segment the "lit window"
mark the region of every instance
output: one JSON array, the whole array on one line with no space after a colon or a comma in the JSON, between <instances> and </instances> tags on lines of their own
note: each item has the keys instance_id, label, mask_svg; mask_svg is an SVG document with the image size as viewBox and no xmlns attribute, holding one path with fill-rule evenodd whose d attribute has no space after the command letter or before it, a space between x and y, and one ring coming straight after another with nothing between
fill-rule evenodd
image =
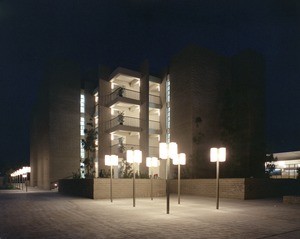
<instances>
[{"instance_id":1,"label":"lit window","mask_svg":"<svg viewBox=\"0 0 300 239\"><path fill-rule=\"evenodd\" d=\"M98 103L98 94L97 92L94 96L95 100L95 103Z\"/></svg>"},{"instance_id":2,"label":"lit window","mask_svg":"<svg viewBox=\"0 0 300 239\"><path fill-rule=\"evenodd\" d=\"M80 113L85 113L85 96L82 94L81 93L80 100Z\"/></svg>"},{"instance_id":3,"label":"lit window","mask_svg":"<svg viewBox=\"0 0 300 239\"><path fill-rule=\"evenodd\" d=\"M84 135L85 121L84 117L80 117L80 135L83 136Z\"/></svg>"},{"instance_id":4,"label":"lit window","mask_svg":"<svg viewBox=\"0 0 300 239\"><path fill-rule=\"evenodd\" d=\"M97 128L98 124L98 117L95 117L95 125Z\"/></svg>"},{"instance_id":5,"label":"lit window","mask_svg":"<svg viewBox=\"0 0 300 239\"><path fill-rule=\"evenodd\" d=\"M80 144L80 156L81 158L85 158L85 152L81 143Z\"/></svg>"},{"instance_id":6,"label":"lit window","mask_svg":"<svg viewBox=\"0 0 300 239\"><path fill-rule=\"evenodd\" d=\"M167 76L166 87L166 132L167 130L166 137L166 142L170 142L170 125L171 127L170 122L171 120L170 113L171 115L170 110L170 84L169 75Z\"/></svg>"}]
</instances>

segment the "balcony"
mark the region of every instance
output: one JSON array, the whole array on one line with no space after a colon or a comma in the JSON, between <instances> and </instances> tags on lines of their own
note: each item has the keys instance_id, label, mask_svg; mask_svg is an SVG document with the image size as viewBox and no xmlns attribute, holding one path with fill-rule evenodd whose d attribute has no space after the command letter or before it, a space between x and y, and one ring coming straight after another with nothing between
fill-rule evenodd
<instances>
[{"instance_id":1,"label":"balcony","mask_svg":"<svg viewBox=\"0 0 300 239\"><path fill-rule=\"evenodd\" d=\"M159 121L154 121L150 120L149 123L149 133L152 134L161 134L161 130L160 123Z\"/></svg>"},{"instance_id":2,"label":"balcony","mask_svg":"<svg viewBox=\"0 0 300 239\"><path fill-rule=\"evenodd\" d=\"M153 95L149 95L149 106L152 108L156 108L161 109L162 105L160 96Z\"/></svg>"},{"instance_id":3,"label":"balcony","mask_svg":"<svg viewBox=\"0 0 300 239\"><path fill-rule=\"evenodd\" d=\"M159 147L157 146L149 146L149 156L154 157L159 157Z\"/></svg>"},{"instance_id":4,"label":"balcony","mask_svg":"<svg viewBox=\"0 0 300 239\"><path fill-rule=\"evenodd\" d=\"M117 103L118 102L140 105L140 92L126 89L124 88L119 87L110 94L104 97L104 105L107 107L109 107Z\"/></svg>"},{"instance_id":5,"label":"balcony","mask_svg":"<svg viewBox=\"0 0 300 239\"><path fill-rule=\"evenodd\" d=\"M139 132L141 131L140 124L140 119L138 118L129 117L125 116L119 117L121 116L118 116L104 123L104 130L105 132L110 133L117 131L130 131Z\"/></svg>"},{"instance_id":6,"label":"balcony","mask_svg":"<svg viewBox=\"0 0 300 239\"><path fill-rule=\"evenodd\" d=\"M116 155L121 156L126 154L126 150L133 149L140 149L140 146L139 145L127 144L119 145L121 144L115 144L111 146L111 154L115 154Z\"/></svg>"}]
</instances>

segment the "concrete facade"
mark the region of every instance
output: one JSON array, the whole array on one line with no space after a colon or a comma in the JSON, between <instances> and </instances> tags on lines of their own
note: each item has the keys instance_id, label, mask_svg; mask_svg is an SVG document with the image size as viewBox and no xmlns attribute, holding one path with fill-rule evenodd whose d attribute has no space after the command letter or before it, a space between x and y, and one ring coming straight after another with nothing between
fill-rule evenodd
<instances>
[{"instance_id":1,"label":"concrete facade","mask_svg":"<svg viewBox=\"0 0 300 239\"><path fill-rule=\"evenodd\" d=\"M211 165L209 157L209 151L211 147L217 147L224 146L221 141L221 136L220 111L221 105L220 100L222 91L229 83L230 78L229 59L218 55L206 49L195 47L188 47L172 59L170 67L171 97L171 140L178 143L180 152L185 152L187 156L189 165L188 166L189 170L188 174L204 178L214 175L214 165Z\"/></svg>"},{"instance_id":2,"label":"concrete facade","mask_svg":"<svg viewBox=\"0 0 300 239\"><path fill-rule=\"evenodd\" d=\"M178 142L179 152L185 152L188 158L184 173L185 177L200 178L206 178L215 177L215 165L210 162L210 147L227 147L227 162L221 164L222 177L259 177L264 175L264 164L265 138L264 134L265 96L264 62L262 56L252 51L246 51L232 57L224 57L208 50L194 46L185 49L173 58L170 65L171 99L171 141Z\"/></svg>"},{"instance_id":3,"label":"concrete facade","mask_svg":"<svg viewBox=\"0 0 300 239\"><path fill-rule=\"evenodd\" d=\"M35 108L32 115L31 130L30 159L31 171L31 186L37 186L44 189L50 189L52 183L57 182L60 178L72 177L72 172L78 171L80 142L79 131L79 108L80 86L80 74L78 70L78 66L69 62L56 61L49 63L45 73L45 78L38 99L38 103Z\"/></svg>"}]
</instances>

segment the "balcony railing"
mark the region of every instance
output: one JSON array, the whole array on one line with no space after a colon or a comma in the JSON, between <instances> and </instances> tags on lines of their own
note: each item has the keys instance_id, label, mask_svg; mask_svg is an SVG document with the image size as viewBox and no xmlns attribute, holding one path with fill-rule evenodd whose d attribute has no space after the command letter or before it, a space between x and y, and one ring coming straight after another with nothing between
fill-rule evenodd
<instances>
[{"instance_id":1,"label":"balcony railing","mask_svg":"<svg viewBox=\"0 0 300 239\"><path fill-rule=\"evenodd\" d=\"M110 94L106 96L104 100L105 100L105 105L108 105L112 102L119 98L120 99L124 98L136 100L140 100L140 92L136 91L134 91L119 87Z\"/></svg>"},{"instance_id":2,"label":"balcony railing","mask_svg":"<svg viewBox=\"0 0 300 239\"><path fill-rule=\"evenodd\" d=\"M105 130L108 130L119 125L135 127L139 128L140 126L140 122L139 118L130 117L124 116L120 116L120 115L110 120L105 123Z\"/></svg>"},{"instance_id":3,"label":"balcony railing","mask_svg":"<svg viewBox=\"0 0 300 239\"><path fill-rule=\"evenodd\" d=\"M161 100L159 96L153 95L149 95L149 102L154 104L161 105Z\"/></svg>"},{"instance_id":4,"label":"balcony railing","mask_svg":"<svg viewBox=\"0 0 300 239\"><path fill-rule=\"evenodd\" d=\"M140 146L139 145L129 144L115 144L111 146L111 153L114 154L119 154L126 153L126 150L133 149L140 149Z\"/></svg>"},{"instance_id":5,"label":"balcony railing","mask_svg":"<svg viewBox=\"0 0 300 239\"><path fill-rule=\"evenodd\" d=\"M151 121L150 119L149 124L149 129L156 130L160 130L161 129L160 126L160 122L158 121Z\"/></svg>"},{"instance_id":6,"label":"balcony railing","mask_svg":"<svg viewBox=\"0 0 300 239\"><path fill-rule=\"evenodd\" d=\"M154 157L158 157L159 155L159 147L157 146L149 146L149 156Z\"/></svg>"}]
</instances>

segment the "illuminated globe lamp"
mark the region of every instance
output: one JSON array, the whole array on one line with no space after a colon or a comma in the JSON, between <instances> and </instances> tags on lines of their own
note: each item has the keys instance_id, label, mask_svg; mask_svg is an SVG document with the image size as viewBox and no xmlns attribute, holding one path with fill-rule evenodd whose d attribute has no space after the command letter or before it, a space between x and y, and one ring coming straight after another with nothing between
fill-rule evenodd
<instances>
[{"instance_id":1,"label":"illuminated globe lamp","mask_svg":"<svg viewBox=\"0 0 300 239\"><path fill-rule=\"evenodd\" d=\"M222 147L220 148L211 148L210 151L210 161L212 162L216 162L216 209L219 209L219 162L225 162L226 160L226 148Z\"/></svg>"},{"instance_id":2,"label":"illuminated globe lamp","mask_svg":"<svg viewBox=\"0 0 300 239\"><path fill-rule=\"evenodd\" d=\"M127 162L132 164L133 170L133 207L135 207L135 163L139 164L142 163L142 151L140 150L135 150L131 149L126 151L126 160Z\"/></svg>"},{"instance_id":3,"label":"illuminated globe lamp","mask_svg":"<svg viewBox=\"0 0 300 239\"><path fill-rule=\"evenodd\" d=\"M151 200L153 200L153 169L154 167L158 167L160 164L160 163L157 157L146 157L146 166L149 167L151 175Z\"/></svg>"},{"instance_id":4,"label":"illuminated globe lamp","mask_svg":"<svg viewBox=\"0 0 300 239\"><path fill-rule=\"evenodd\" d=\"M113 202L112 189L112 166L118 166L118 156L116 155L105 155L105 164L106 166L110 166L110 196L111 202Z\"/></svg>"}]
</instances>

